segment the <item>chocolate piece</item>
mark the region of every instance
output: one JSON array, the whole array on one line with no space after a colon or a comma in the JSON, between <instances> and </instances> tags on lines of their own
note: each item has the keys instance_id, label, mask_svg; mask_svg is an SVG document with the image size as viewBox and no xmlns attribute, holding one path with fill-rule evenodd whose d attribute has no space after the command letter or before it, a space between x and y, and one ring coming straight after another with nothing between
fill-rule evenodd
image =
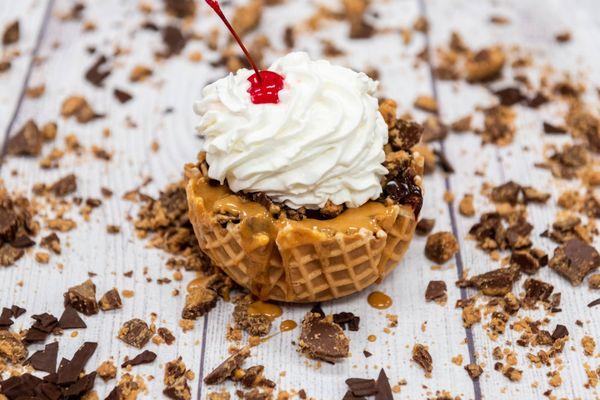
<instances>
[{"instance_id":1,"label":"chocolate piece","mask_svg":"<svg viewBox=\"0 0 600 400\"><path fill-rule=\"evenodd\" d=\"M7 46L13 44L19 41L20 35L20 29L19 22L20 21L16 20L6 25L2 37L2 45Z\"/></svg>"},{"instance_id":2,"label":"chocolate piece","mask_svg":"<svg viewBox=\"0 0 600 400\"><path fill-rule=\"evenodd\" d=\"M111 69L107 68L106 64L108 61L107 57L101 54L91 67L86 71L85 75L85 79L93 85L97 87L103 87L103 83L106 78L111 74Z\"/></svg>"},{"instance_id":3,"label":"chocolate piece","mask_svg":"<svg viewBox=\"0 0 600 400\"><path fill-rule=\"evenodd\" d=\"M563 245L556 248L553 257L549 262L549 267L570 281L573 286L577 286L581 284L586 275L600 266L600 255L595 248L579 239L575 238L568 241Z\"/></svg>"},{"instance_id":4,"label":"chocolate piece","mask_svg":"<svg viewBox=\"0 0 600 400\"><path fill-rule=\"evenodd\" d=\"M35 389L42 386L43 382L42 379L28 373L18 376L13 376L3 381L0 381L0 393L10 399L29 399L37 398L36 395ZM60 396L60 391L58 393Z\"/></svg>"},{"instance_id":5,"label":"chocolate piece","mask_svg":"<svg viewBox=\"0 0 600 400\"><path fill-rule=\"evenodd\" d=\"M375 400L392 400L394 399L390 385L389 380L383 368L382 368L378 376L376 385L377 387L377 392L375 396Z\"/></svg>"},{"instance_id":6,"label":"chocolate piece","mask_svg":"<svg viewBox=\"0 0 600 400\"><path fill-rule=\"evenodd\" d=\"M525 204L526 203L546 203L548 199L552 196L548 193L541 192L534 188L529 186L523 186L522 191Z\"/></svg>"},{"instance_id":7,"label":"chocolate piece","mask_svg":"<svg viewBox=\"0 0 600 400\"><path fill-rule=\"evenodd\" d=\"M33 315L30 317L36 321L32 326L34 328L46 333L51 333L55 329L58 324L56 317L48 313L42 313L44 314Z\"/></svg>"},{"instance_id":8,"label":"chocolate piece","mask_svg":"<svg viewBox=\"0 0 600 400\"><path fill-rule=\"evenodd\" d=\"M88 327L73 307L67 305L60 318L58 322L58 327L62 329L84 329Z\"/></svg>"},{"instance_id":9,"label":"chocolate piece","mask_svg":"<svg viewBox=\"0 0 600 400\"><path fill-rule=\"evenodd\" d=\"M246 359L250 356L250 348L247 346L245 346L229 357L207 375L204 378L204 382L209 385L221 383L223 382L231 376L234 370L238 369Z\"/></svg>"},{"instance_id":10,"label":"chocolate piece","mask_svg":"<svg viewBox=\"0 0 600 400\"><path fill-rule=\"evenodd\" d=\"M57 234L54 232L44 237L43 237L40 243L41 246L50 250L54 253L57 254L61 254L61 252L60 239Z\"/></svg>"},{"instance_id":11,"label":"chocolate piece","mask_svg":"<svg viewBox=\"0 0 600 400\"><path fill-rule=\"evenodd\" d=\"M498 47L489 47L469 54L465 64L466 72L466 80L472 83L492 81L501 76L502 71L505 61L505 55L502 49Z\"/></svg>"},{"instance_id":12,"label":"chocolate piece","mask_svg":"<svg viewBox=\"0 0 600 400\"><path fill-rule=\"evenodd\" d=\"M427 239L425 247L425 255L434 262L442 264L450 260L459 249L458 243L454 235L449 232L438 232L430 235Z\"/></svg>"},{"instance_id":13,"label":"chocolate piece","mask_svg":"<svg viewBox=\"0 0 600 400\"><path fill-rule=\"evenodd\" d=\"M133 97L131 94L123 90L116 88L115 88L113 92L114 95L117 100L122 104L129 102Z\"/></svg>"},{"instance_id":14,"label":"chocolate piece","mask_svg":"<svg viewBox=\"0 0 600 400\"><path fill-rule=\"evenodd\" d=\"M122 301L119 293L116 288L112 288L112 289L105 293L98 302L99 306L102 311L108 311L122 308Z\"/></svg>"},{"instance_id":15,"label":"chocolate piece","mask_svg":"<svg viewBox=\"0 0 600 400\"><path fill-rule=\"evenodd\" d=\"M347 357L349 352L349 340L345 335L339 325L335 324L331 316L325 317L309 312L304 318L302 324L302 328L299 340L299 349L308 356L312 358L320 359L328 362L333 363L341 358Z\"/></svg>"},{"instance_id":16,"label":"chocolate piece","mask_svg":"<svg viewBox=\"0 0 600 400\"><path fill-rule=\"evenodd\" d=\"M122 363L121 368L125 368L129 366L136 366L138 365L151 363L155 360L157 356L154 352L147 350L144 351L133 358Z\"/></svg>"},{"instance_id":17,"label":"chocolate piece","mask_svg":"<svg viewBox=\"0 0 600 400\"><path fill-rule=\"evenodd\" d=\"M91 342L85 342L75 353L71 360L62 360L57 372L57 383L60 385L70 384L76 382L83 371L86 363L91 358L97 347L97 343Z\"/></svg>"},{"instance_id":18,"label":"chocolate piece","mask_svg":"<svg viewBox=\"0 0 600 400\"><path fill-rule=\"evenodd\" d=\"M470 363L464 367L468 374L471 379L476 380L480 377L479 376L483 373L483 370L481 366L475 363Z\"/></svg>"},{"instance_id":19,"label":"chocolate piece","mask_svg":"<svg viewBox=\"0 0 600 400\"><path fill-rule=\"evenodd\" d=\"M182 312L182 318L194 320L204 315L215 307L218 299L217 290L223 283L222 274L216 273L208 276L204 276L201 284L194 285L192 290L188 290L185 301L185 305Z\"/></svg>"},{"instance_id":20,"label":"chocolate piece","mask_svg":"<svg viewBox=\"0 0 600 400\"><path fill-rule=\"evenodd\" d=\"M491 199L495 202L507 202L513 205L517 203L519 195L521 190L521 186L513 181L510 181L503 184L493 188L491 192Z\"/></svg>"},{"instance_id":21,"label":"chocolate piece","mask_svg":"<svg viewBox=\"0 0 600 400\"><path fill-rule=\"evenodd\" d=\"M554 288L552 285L542 281L530 278L524 282L525 296L522 302L529 307L533 307L539 301L547 301L552 293Z\"/></svg>"},{"instance_id":22,"label":"chocolate piece","mask_svg":"<svg viewBox=\"0 0 600 400\"><path fill-rule=\"evenodd\" d=\"M244 296L236 301L236 305L234 308L232 316L236 327L245 331L254 336L266 336L271 329L272 323L272 319L266 315L262 314L250 314L248 311L248 306L253 302L253 298L250 296Z\"/></svg>"},{"instance_id":23,"label":"chocolate piece","mask_svg":"<svg viewBox=\"0 0 600 400\"><path fill-rule=\"evenodd\" d=\"M349 388L350 391L354 396L359 397L370 396L376 394L378 391L375 380L373 379L354 378L350 378L345 380L345 382Z\"/></svg>"},{"instance_id":24,"label":"chocolate piece","mask_svg":"<svg viewBox=\"0 0 600 400\"><path fill-rule=\"evenodd\" d=\"M50 187L51 192L52 191L55 196L59 197L63 197L76 191L77 189L77 179L74 174L70 174L53 183Z\"/></svg>"},{"instance_id":25,"label":"chocolate piece","mask_svg":"<svg viewBox=\"0 0 600 400\"><path fill-rule=\"evenodd\" d=\"M549 134L563 134L567 133L567 129L561 126L556 126L551 124L547 122L543 122L543 127L544 133Z\"/></svg>"},{"instance_id":26,"label":"chocolate piece","mask_svg":"<svg viewBox=\"0 0 600 400\"><path fill-rule=\"evenodd\" d=\"M16 305L14 305L10 307L14 318L17 318L21 316L26 313L26 310Z\"/></svg>"},{"instance_id":27,"label":"chocolate piece","mask_svg":"<svg viewBox=\"0 0 600 400\"><path fill-rule=\"evenodd\" d=\"M97 314L99 310L97 301L96 300L96 288L92 281L88 279L81 284L70 288L68 290L64 295L64 302L65 306L69 305L85 315L90 315Z\"/></svg>"},{"instance_id":28,"label":"chocolate piece","mask_svg":"<svg viewBox=\"0 0 600 400\"><path fill-rule=\"evenodd\" d=\"M26 360L24 364L32 366L35 370L46 372L52 374L56 372L56 369L58 350L59 345L58 342L54 342L45 346L44 350L40 350L34 353L30 358Z\"/></svg>"},{"instance_id":29,"label":"chocolate piece","mask_svg":"<svg viewBox=\"0 0 600 400\"><path fill-rule=\"evenodd\" d=\"M64 100L61 106L61 115L66 118L74 116L79 123L87 123L96 119L104 117L104 115L96 113L92 108L85 98L81 96L70 96Z\"/></svg>"},{"instance_id":30,"label":"chocolate piece","mask_svg":"<svg viewBox=\"0 0 600 400\"><path fill-rule=\"evenodd\" d=\"M418 222L415 229L415 232L417 235L424 236L428 235L433 229L435 225L435 219L423 218L421 218Z\"/></svg>"},{"instance_id":31,"label":"chocolate piece","mask_svg":"<svg viewBox=\"0 0 600 400\"><path fill-rule=\"evenodd\" d=\"M7 308L3 308L1 313L0 314L0 330L4 330L9 328L14 322L12 320L13 314L12 310Z\"/></svg>"},{"instance_id":32,"label":"chocolate piece","mask_svg":"<svg viewBox=\"0 0 600 400\"><path fill-rule=\"evenodd\" d=\"M8 154L20 156L30 156L35 157L40 156L43 142L43 135L33 120L28 120L18 132L16 135L9 139L7 147Z\"/></svg>"},{"instance_id":33,"label":"chocolate piece","mask_svg":"<svg viewBox=\"0 0 600 400\"><path fill-rule=\"evenodd\" d=\"M511 106L520 102L527 99L527 98L521 91L518 87L507 87L502 89L494 91L494 94L498 99L501 105L506 106Z\"/></svg>"},{"instance_id":34,"label":"chocolate piece","mask_svg":"<svg viewBox=\"0 0 600 400\"><path fill-rule=\"evenodd\" d=\"M433 363L432 358L426 347L420 344L414 344L412 351L412 360L416 362L426 373L428 375L432 373L433 367Z\"/></svg>"},{"instance_id":35,"label":"chocolate piece","mask_svg":"<svg viewBox=\"0 0 600 400\"><path fill-rule=\"evenodd\" d=\"M569 335L568 329L564 325L558 324L557 324L551 336L554 341L561 339Z\"/></svg>"},{"instance_id":36,"label":"chocolate piece","mask_svg":"<svg viewBox=\"0 0 600 400\"><path fill-rule=\"evenodd\" d=\"M359 329L360 317L356 316L350 312L340 312L342 313L333 314L333 322L339 325L343 330L358 331Z\"/></svg>"},{"instance_id":37,"label":"chocolate piece","mask_svg":"<svg viewBox=\"0 0 600 400\"><path fill-rule=\"evenodd\" d=\"M359 397L355 396L350 390L346 392L346 393L342 399L343 400L366 400L366 397Z\"/></svg>"},{"instance_id":38,"label":"chocolate piece","mask_svg":"<svg viewBox=\"0 0 600 400\"><path fill-rule=\"evenodd\" d=\"M184 18L194 16L196 9L196 2L193 0L163 0L164 5L166 11L170 14L175 16L179 18Z\"/></svg>"},{"instance_id":39,"label":"chocolate piece","mask_svg":"<svg viewBox=\"0 0 600 400\"><path fill-rule=\"evenodd\" d=\"M590 308L600 304L600 298L599 298L595 300L594 300L586 306Z\"/></svg>"},{"instance_id":40,"label":"chocolate piece","mask_svg":"<svg viewBox=\"0 0 600 400\"><path fill-rule=\"evenodd\" d=\"M134 318L124 323L120 329L118 334L118 338L124 342L130 345L140 349L144 347L148 342L152 336L152 332L146 322L140 319Z\"/></svg>"},{"instance_id":41,"label":"chocolate piece","mask_svg":"<svg viewBox=\"0 0 600 400\"><path fill-rule=\"evenodd\" d=\"M167 48L163 52L158 55L167 58L180 53L184 48L187 42L187 38L186 38L178 27L173 25L168 25L162 29L161 33L163 42Z\"/></svg>"},{"instance_id":42,"label":"chocolate piece","mask_svg":"<svg viewBox=\"0 0 600 400\"><path fill-rule=\"evenodd\" d=\"M486 109L484 112L484 129L480 132L483 143L491 143L501 146L511 143L514 137L516 129L514 121L515 119L515 112L509 107L501 106L501 105Z\"/></svg>"},{"instance_id":43,"label":"chocolate piece","mask_svg":"<svg viewBox=\"0 0 600 400\"><path fill-rule=\"evenodd\" d=\"M394 151L403 150L408 151L419 142L423 133L423 126L412 121L401 119L397 119L393 127L389 129L389 143Z\"/></svg>"},{"instance_id":44,"label":"chocolate piece","mask_svg":"<svg viewBox=\"0 0 600 400\"><path fill-rule=\"evenodd\" d=\"M512 267L501 268L478 275L471 278L467 281L467 286L474 286L484 294L490 296L503 296L510 292L514 283L518 280L520 273L518 268Z\"/></svg>"},{"instance_id":45,"label":"chocolate piece","mask_svg":"<svg viewBox=\"0 0 600 400\"><path fill-rule=\"evenodd\" d=\"M425 296L426 301L438 300L447 299L447 289L445 281L435 281L433 280L428 283L428 285L426 289Z\"/></svg>"},{"instance_id":46,"label":"chocolate piece","mask_svg":"<svg viewBox=\"0 0 600 400\"><path fill-rule=\"evenodd\" d=\"M510 265L519 268L520 271L525 273L531 275L537 272L541 268L540 262L537 258L533 256L529 250L524 250L522 251L515 251L511 253L510 261Z\"/></svg>"},{"instance_id":47,"label":"chocolate piece","mask_svg":"<svg viewBox=\"0 0 600 400\"><path fill-rule=\"evenodd\" d=\"M23 344L23 343L18 335L14 333L7 330L0 330L0 359L7 361L11 363L16 364L20 363L25 360L28 354L28 350Z\"/></svg>"},{"instance_id":48,"label":"chocolate piece","mask_svg":"<svg viewBox=\"0 0 600 400\"><path fill-rule=\"evenodd\" d=\"M166 328L162 327L158 327L157 333L164 341L167 345L170 345L175 342L175 337L171 332L171 331Z\"/></svg>"},{"instance_id":49,"label":"chocolate piece","mask_svg":"<svg viewBox=\"0 0 600 400\"><path fill-rule=\"evenodd\" d=\"M166 388L162 392L169 398L175 400L191 400L191 391L187 381L187 370L185 365L181 359L181 356L177 359L169 362L165 365L164 383Z\"/></svg>"}]
</instances>

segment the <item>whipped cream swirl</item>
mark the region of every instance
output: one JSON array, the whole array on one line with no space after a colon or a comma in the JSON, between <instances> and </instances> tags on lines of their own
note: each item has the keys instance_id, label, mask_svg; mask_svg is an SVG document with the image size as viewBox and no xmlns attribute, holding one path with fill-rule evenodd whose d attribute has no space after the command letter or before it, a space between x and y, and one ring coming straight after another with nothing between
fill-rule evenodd
<instances>
[{"instance_id":1,"label":"whipped cream swirl","mask_svg":"<svg viewBox=\"0 0 600 400\"><path fill-rule=\"evenodd\" d=\"M285 77L285 87L279 94L280 102L276 104L252 104L249 93L251 70L242 69L205 87L200 101L196 102L194 110L201 117L197 131L205 138L202 145L209 167L208 174L210 178L227 183L233 192L263 192L275 200L295 209L302 207L313 209L323 207L329 200L337 205L344 204L349 207L357 207L372 199L378 198L382 191L380 180L388 172L382 164L385 159L383 147L389 137L387 127L378 109L378 102L374 95L378 84L364 74L322 60L312 61L306 53L294 52L281 58L269 68Z\"/></svg>"}]
</instances>

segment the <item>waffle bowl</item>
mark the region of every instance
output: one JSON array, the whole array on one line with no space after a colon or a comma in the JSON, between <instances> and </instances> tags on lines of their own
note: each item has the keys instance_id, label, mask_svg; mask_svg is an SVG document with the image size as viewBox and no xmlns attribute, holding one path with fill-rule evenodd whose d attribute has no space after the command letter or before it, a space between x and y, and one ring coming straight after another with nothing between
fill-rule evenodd
<instances>
[{"instance_id":1,"label":"waffle bowl","mask_svg":"<svg viewBox=\"0 0 600 400\"><path fill-rule=\"evenodd\" d=\"M213 262L235 281L261 299L300 303L324 301L349 295L362 290L374 283L380 281L396 267L408 248L413 236L417 218L411 205L371 201L357 208L347 209L338 216L328 220L306 219L298 221L282 217L275 218L265 206L231 192L226 185L214 185L205 177L199 164L186 165L187 192L190 219L201 248ZM413 153L413 164L417 173L414 180L416 185L422 186L423 158L417 153Z\"/></svg>"}]
</instances>

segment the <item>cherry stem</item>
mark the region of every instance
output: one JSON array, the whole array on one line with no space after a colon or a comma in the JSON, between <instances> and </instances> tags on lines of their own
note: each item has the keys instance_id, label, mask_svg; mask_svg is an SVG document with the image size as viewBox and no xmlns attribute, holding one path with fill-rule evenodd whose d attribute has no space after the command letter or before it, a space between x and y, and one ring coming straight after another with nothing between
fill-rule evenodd
<instances>
[{"instance_id":1,"label":"cherry stem","mask_svg":"<svg viewBox=\"0 0 600 400\"><path fill-rule=\"evenodd\" d=\"M228 29L240 47L254 70L256 74L257 80L261 85L263 81L260 72L250 54L244 45L242 41L223 13L220 7L218 0L206 0L206 2L215 12L220 18Z\"/></svg>"}]
</instances>

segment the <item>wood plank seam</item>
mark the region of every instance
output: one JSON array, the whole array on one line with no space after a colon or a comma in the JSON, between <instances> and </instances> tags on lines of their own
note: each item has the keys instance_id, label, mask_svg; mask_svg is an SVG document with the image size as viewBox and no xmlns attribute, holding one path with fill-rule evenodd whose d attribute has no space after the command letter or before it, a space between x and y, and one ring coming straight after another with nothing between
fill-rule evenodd
<instances>
[{"instance_id":1,"label":"wood plank seam","mask_svg":"<svg viewBox=\"0 0 600 400\"><path fill-rule=\"evenodd\" d=\"M18 101L4 133L4 140L2 148L0 152L0 170L1 170L6 153L9 136L16 120L25 97L27 87L33 70L37 55L41 46L52 12L55 0L48 0L42 23L35 42L34 48L32 50L30 61L22 84L20 92L18 95Z\"/></svg>"},{"instance_id":2,"label":"wood plank seam","mask_svg":"<svg viewBox=\"0 0 600 400\"><path fill-rule=\"evenodd\" d=\"M198 386L197 399L202 400L202 395L204 371L205 358L206 348L206 340L208 329L208 319L210 312L204 315L203 322L203 331L202 338L203 340L201 346L200 364L199 368L198 377Z\"/></svg>"},{"instance_id":3,"label":"wood plank seam","mask_svg":"<svg viewBox=\"0 0 600 400\"><path fill-rule=\"evenodd\" d=\"M431 61L432 54L432 50L430 46L429 30L425 31L425 50L427 55L426 60L429 71L432 95L438 104L438 108L435 113L439 119L440 114L440 101L437 88L437 81ZM467 341L467 346L469 354L469 362L473 364L477 362L473 332L471 328L465 327L465 333ZM458 237L459 235L454 208L454 201L447 202L450 219L452 232L454 236ZM463 278L464 266L460 249L455 255L455 259L458 279ZM475 400L482 400L482 395L481 386L478 379L472 379ZM420 11L422 16L427 20L427 8L424 0L419 0ZM460 288L460 298L465 301L469 296L467 288ZM444 178L445 189L450 193L452 189L450 180L447 175ZM446 151L443 138L440 142L440 151L445 157Z\"/></svg>"}]
</instances>

